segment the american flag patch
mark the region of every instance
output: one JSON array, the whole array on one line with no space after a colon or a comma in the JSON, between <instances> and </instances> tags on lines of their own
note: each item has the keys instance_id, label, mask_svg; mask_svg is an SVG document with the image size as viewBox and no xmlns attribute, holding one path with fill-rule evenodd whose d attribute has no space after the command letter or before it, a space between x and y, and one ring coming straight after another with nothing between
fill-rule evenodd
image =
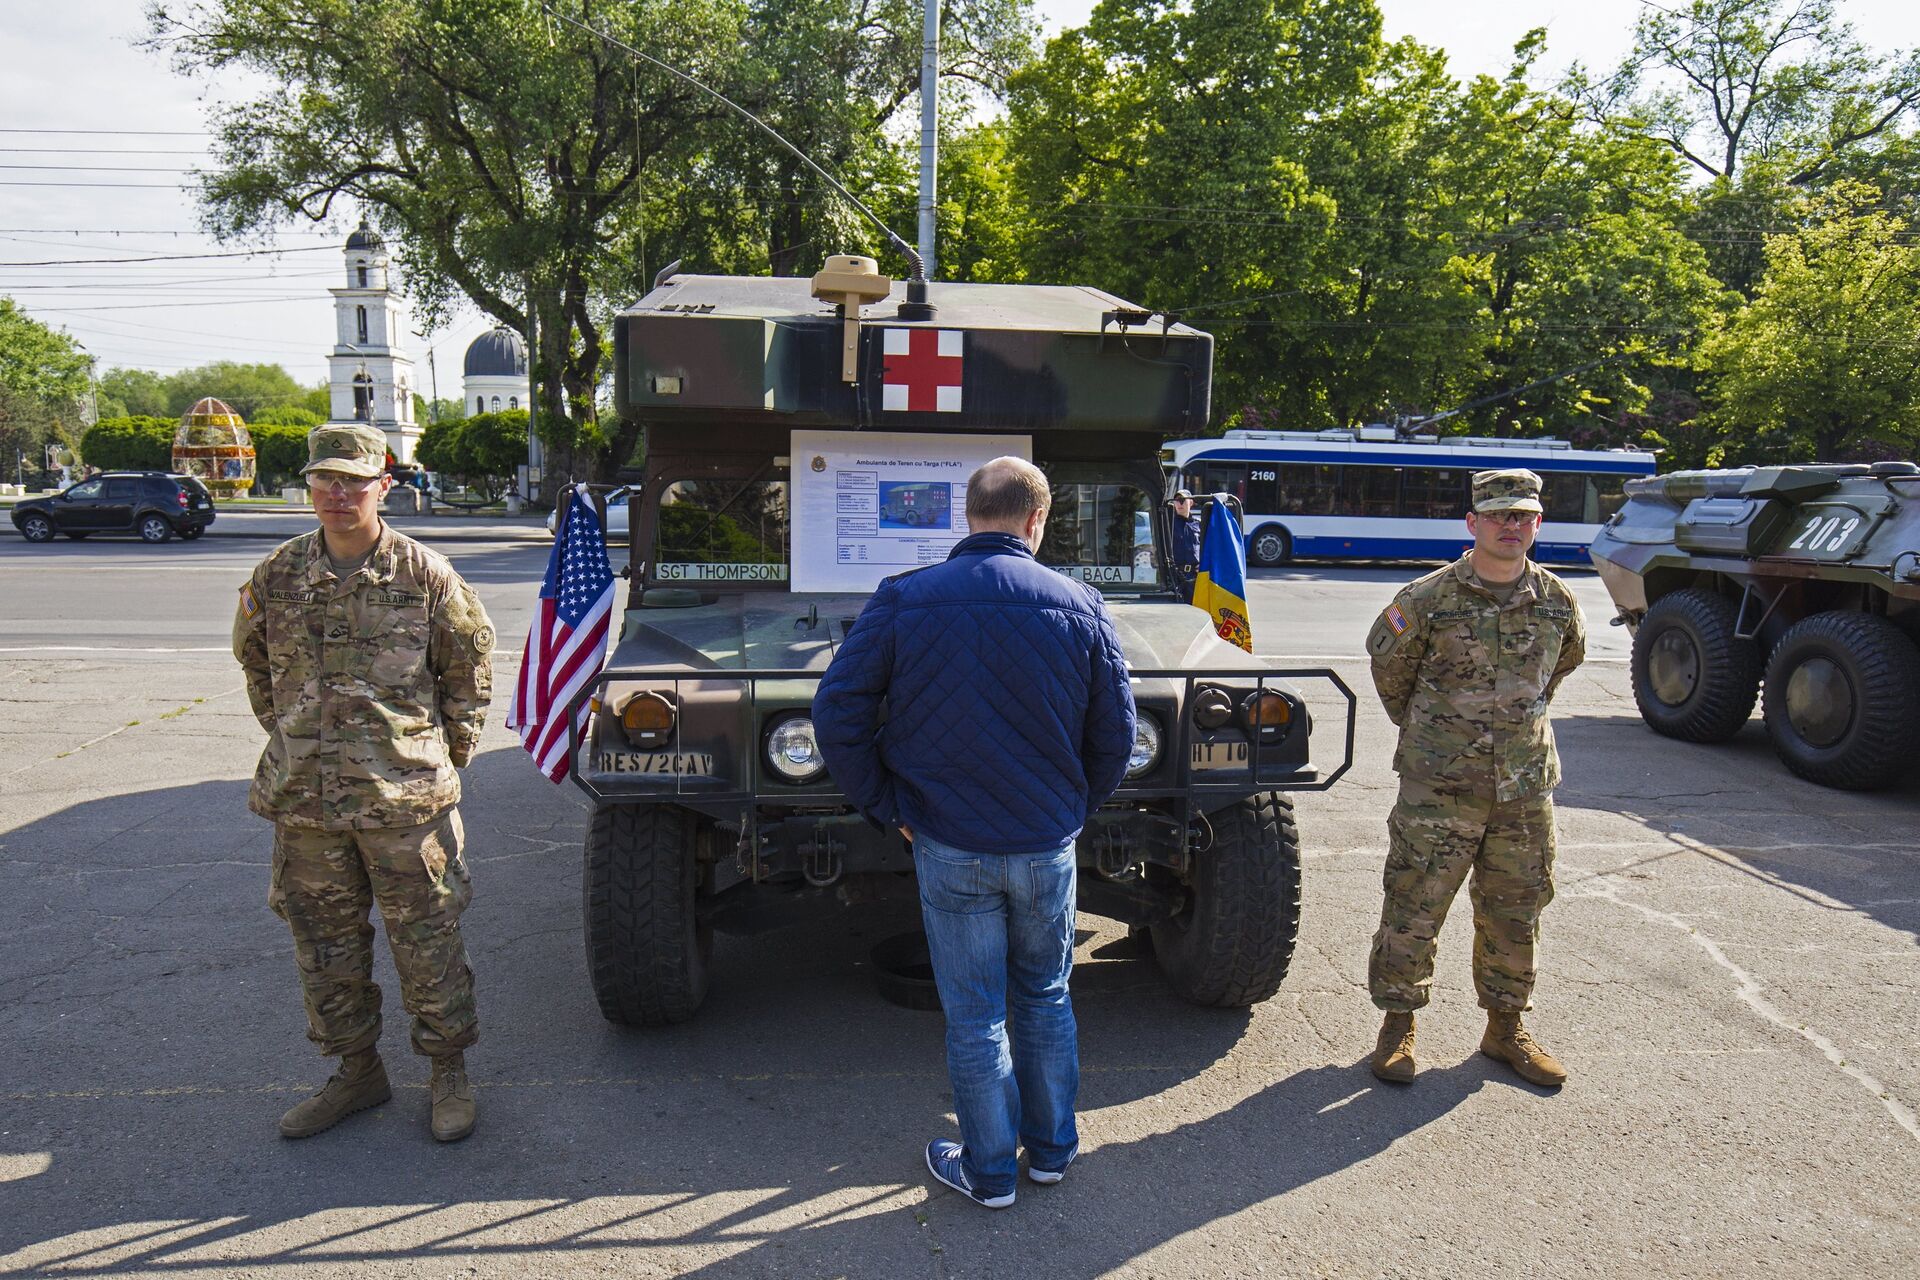
<instances>
[{"instance_id":1,"label":"american flag patch","mask_svg":"<svg viewBox=\"0 0 1920 1280\"><path fill-rule=\"evenodd\" d=\"M1407 629L1409 624L1401 611L1396 604L1389 606L1385 612L1385 619L1395 635L1403 634Z\"/></svg>"},{"instance_id":2,"label":"american flag patch","mask_svg":"<svg viewBox=\"0 0 1920 1280\"><path fill-rule=\"evenodd\" d=\"M250 620L258 614L260 607L249 583L240 587L240 607L242 614L246 619Z\"/></svg>"}]
</instances>

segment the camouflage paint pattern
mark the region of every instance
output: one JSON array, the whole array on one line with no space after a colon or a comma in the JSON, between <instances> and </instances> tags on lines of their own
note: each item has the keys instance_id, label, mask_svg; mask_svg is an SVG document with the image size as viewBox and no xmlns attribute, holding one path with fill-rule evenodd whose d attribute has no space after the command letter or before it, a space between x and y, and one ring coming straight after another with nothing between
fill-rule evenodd
<instances>
[{"instance_id":1,"label":"camouflage paint pattern","mask_svg":"<svg viewBox=\"0 0 1920 1280\"><path fill-rule=\"evenodd\" d=\"M1485 1009L1519 1011L1528 1008L1536 974L1535 952L1540 914L1553 897L1554 819L1551 797L1544 794L1508 801L1457 793L1405 778L1389 821L1390 848L1385 868L1382 916L1370 953L1369 984L1374 1005L1386 1011L1413 1011L1428 1004L1437 938L1453 900L1470 870L1475 932L1473 972L1480 1005Z\"/></svg>"},{"instance_id":2,"label":"camouflage paint pattern","mask_svg":"<svg viewBox=\"0 0 1920 1280\"><path fill-rule=\"evenodd\" d=\"M1530 562L1504 606L1475 579L1469 557L1409 584L1383 613L1367 638L1373 679L1389 717L1401 730L1394 760L1396 773L1455 792L1508 801L1549 792L1560 782L1560 767L1546 708L1560 682L1583 660L1585 640L1580 612L1570 589L1555 574Z\"/></svg>"},{"instance_id":3,"label":"camouflage paint pattern","mask_svg":"<svg viewBox=\"0 0 1920 1280\"><path fill-rule=\"evenodd\" d=\"M1404 588L1370 631L1368 646L1376 689L1400 735L1393 766L1401 777L1401 792L1390 817L1382 915L1370 958L1370 992L1378 1008L1411 1011L1427 1004L1436 940L1450 904L1471 870L1475 919L1474 973L1481 1005L1487 1009L1523 1010L1532 996L1539 915L1551 899L1554 835L1551 793L1562 777L1546 709L1555 690L1584 658L1584 626L1573 594L1556 575L1530 562L1504 604L1477 581L1468 555Z\"/></svg>"},{"instance_id":4,"label":"camouflage paint pattern","mask_svg":"<svg viewBox=\"0 0 1920 1280\"><path fill-rule=\"evenodd\" d=\"M463 832L458 813L452 809L429 823L398 829L329 831L283 823L276 827L269 906L286 921L293 933L311 1040L327 1055L336 1056L374 1048L381 1032L381 991L373 980L371 906L380 908L401 984L404 1006L412 1016L412 1044L417 1053L435 1057L464 1049L478 1039L473 982L457 921L471 898L470 877L462 854Z\"/></svg>"},{"instance_id":5,"label":"camouflage paint pattern","mask_svg":"<svg viewBox=\"0 0 1920 1280\"><path fill-rule=\"evenodd\" d=\"M480 734L491 689L492 626L476 595L443 556L386 527L366 563L343 582L334 575L318 530L289 540L264 559L241 590L233 628L233 650L244 671L252 709L269 736L248 798L252 811L286 825L336 831L414 826L438 816L461 797L456 767L468 762Z\"/></svg>"}]
</instances>

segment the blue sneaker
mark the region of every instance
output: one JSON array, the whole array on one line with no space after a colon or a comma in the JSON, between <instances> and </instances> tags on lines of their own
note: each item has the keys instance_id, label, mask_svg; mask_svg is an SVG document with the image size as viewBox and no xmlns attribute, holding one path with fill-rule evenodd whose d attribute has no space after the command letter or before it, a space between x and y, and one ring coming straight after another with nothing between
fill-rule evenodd
<instances>
[{"instance_id":1,"label":"blue sneaker","mask_svg":"<svg viewBox=\"0 0 1920 1280\"><path fill-rule=\"evenodd\" d=\"M1068 1161L1057 1169L1049 1169L1030 1162L1027 1174L1032 1182L1043 1185L1057 1184L1063 1180L1073 1158L1069 1157Z\"/></svg>"},{"instance_id":2,"label":"blue sneaker","mask_svg":"<svg viewBox=\"0 0 1920 1280\"><path fill-rule=\"evenodd\" d=\"M993 1209L1004 1209L1014 1204L1015 1196L1012 1190L999 1195L988 1195L973 1186L965 1172L962 1158L964 1149L960 1144L944 1140L934 1140L928 1144L925 1152L926 1164L935 1180L960 1193L979 1205Z\"/></svg>"}]
</instances>

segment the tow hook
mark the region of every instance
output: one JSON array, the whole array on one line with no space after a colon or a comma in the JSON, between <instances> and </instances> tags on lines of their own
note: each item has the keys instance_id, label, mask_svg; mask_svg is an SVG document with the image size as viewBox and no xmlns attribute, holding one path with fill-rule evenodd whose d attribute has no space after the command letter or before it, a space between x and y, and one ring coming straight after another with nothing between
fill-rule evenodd
<instances>
[{"instance_id":1,"label":"tow hook","mask_svg":"<svg viewBox=\"0 0 1920 1280\"><path fill-rule=\"evenodd\" d=\"M816 887L826 887L837 881L843 873L842 844L834 838L827 823L819 822L802 853L801 866L802 874L807 883Z\"/></svg>"},{"instance_id":2,"label":"tow hook","mask_svg":"<svg viewBox=\"0 0 1920 1280\"><path fill-rule=\"evenodd\" d=\"M1126 828L1119 824L1105 824L1099 830L1099 841L1094 850L1095 871L1103 878L1116 881L1131 878L1135 857Z\"/></svg>"}]
</instances>

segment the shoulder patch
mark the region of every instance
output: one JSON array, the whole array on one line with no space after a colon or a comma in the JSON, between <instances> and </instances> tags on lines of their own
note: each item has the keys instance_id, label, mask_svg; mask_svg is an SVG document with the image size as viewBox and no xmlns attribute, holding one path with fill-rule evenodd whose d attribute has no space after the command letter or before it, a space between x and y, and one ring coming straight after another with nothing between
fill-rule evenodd
<instances>
[{"instance_id":1,"label":"shoulder patch","mask_svg":"<svg viewBox=\"0 0 1920 1280\"><path fill-rule=\"evenodd\" d=\"M1387 624L1396 636L1404 634L1409 625L1404 615L1397 604L1389 605L1383 616Z\"/></svg>"},{"instance_id":2,"label":"shoulder patch","mask_svg":"<svg viewBox=\"0 0 1920 1280\"><path fill-rule=\"evenodd\" d=\"M239 590L239 606L242 616L249 620L255 618L262 609L250 582L241 586Z\"/></svg>"},{"instance_id":3,"label":"shoulder patch","mask_svg":"<svg viewBox=\"0 0 1920 1280\"><path fill-rule=\"evenodd\" d=\"M489 625L483 625L473 633L471 641L473 650L476 656L480 658L485 658L489 656L494 648L495 638L494 629Z\"/></svg>"}]
</instances>

